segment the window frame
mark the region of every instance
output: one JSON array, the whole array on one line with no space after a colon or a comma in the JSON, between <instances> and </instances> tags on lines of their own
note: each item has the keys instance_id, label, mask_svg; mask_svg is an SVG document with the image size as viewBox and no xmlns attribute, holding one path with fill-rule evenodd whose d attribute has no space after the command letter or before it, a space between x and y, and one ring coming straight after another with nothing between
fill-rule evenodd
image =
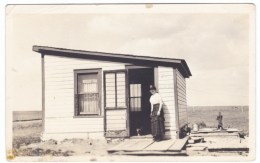
<instances>
[{"instance_id":1,"label":"window frame","mask_svg":"<svg viewBox=\"0 0 260 163\"><path fill-rule=\"evenodd\" d=\"M100 68L96 69L75 69L74 72L74 118L95 117L102 117L102 69ZM97 74L97 82L98 86L99 100L98 102L99 106L99 110L98 114L80 114L79 110L78 97L77 98L78 92L78 75L83 74L93 74L93 73Z\"/></svg>"},{"instance_id":2,"label":"window frame","mask_svg":"<svg viewBox=\"0 0 260 163\"><path fill-rule=\"evenodd\" d=\"M129 90L130 88L129 93L129 107L131 112L142 112L142 96L143 98L142 91L142 84L138 83L132 83L130 84L129 85ZM131 85L136 85L136 84L140 85L140 95L138 96L132 96L131 93ZM140 107L133 107L131 106L132 102L132 99L137 99L139 98L140 100Z\"/></svg>"},{"instance_id":3,"label":"window frame","mask_svg":"<svg viewBox=\"0 0 260 163\"><path fill-rule=\"evenodd\" d=\"M107 110L118 110L127 109L129 104L128 105L128 100L127 93L128 95L127 84L128 84L127 81L128 80L127 75L127 71L124 69L121 69L117 70L110 70L104 71L103 75L104 77L104 100L105 98L104 103L104 108ZM105 75L109 73L114 74L115 76L115 106L113 107L108 107L106 104L106 79ZM119 106L117 104L117 73L124 73L125 75L125 94L126 92L125 98L125 102L126 106L125 107Z\"/></svg>"}]
</instances>

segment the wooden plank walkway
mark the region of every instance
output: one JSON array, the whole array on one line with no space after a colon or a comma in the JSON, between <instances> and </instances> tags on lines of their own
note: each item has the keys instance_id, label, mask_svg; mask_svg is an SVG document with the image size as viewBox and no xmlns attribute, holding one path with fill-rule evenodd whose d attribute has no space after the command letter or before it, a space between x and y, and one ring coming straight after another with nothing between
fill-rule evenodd
<instances>
[{"instance_id":1,"label":"wooden plank walkway","mask_svg":"<svg viewBox=\"0 0 260 163\"><path fill-rule=\"evenodd\" d=\"M181 139L177 139L177 141L168 149L169 151L180 152L182 149L186 144L189 139L189 136L184 137L186 138Z\"/></svg>"},{"instance_id":2,"label":"wooden plank walkway","mask_svg":"<svg viewBox=\"0 0 260 163\"><path fill-rule=\"evenodd\" d=\"M146 139L142 140L144 139L139 139L139 141L135 144L124 151L138 151L146 149L146 147L147 147L152 144L153 144L154 141L152 139L144 140Z\"/></svg>"},{"instance_id":3,"label":"wooden plank walkway","mask_svg":"<svg viewBox=\"0 0 260 163\"><path fill-rule=\"evenodd\" d=\"M202 143L200 142L196 144L189 144L186 146L188 151L189 150L197 150L207 148L205 149L209 152L222 152L229 151L229 152L233 151L237 152L238 151L249 151L248 142L248 138L243 139L239 137L239 129L229 128L229 129L221 131L216 131L212 129L212 132L207 132L205 131L210 131L210 129L204 129L200 132L190 134L191 140L198 138L203 138L204 142Z\"/></svg>"},{"instance_id":4,"label":"wooden plank walkway","mask_svg":"<svg viewBox=\"0 0 260 163\"><path fill-rule=\"evenodd\" d=\"M186 151L177 152L163 151L165 152L157 151L137 151L129 152L125 152L119 151L121 152L115 152L112 154L119 155L133 155L146 156L151 155L156 156L154 155L163 156L161 155L168 156L187 156L187 155Z\"/></svg>"},{"instance_id":5,"label":"wooden plank walkway","mask_svg":"<svg viewBox=\"0 0 260 163\"><path fill-rule=\"evenodd\" d=\"M190 132L193 134L208 133L235 133L239 132L239 130L234 128L230 128L222 130L218 130L214 128L202 128L204 129L200 129L199 131L194 131Z\"/></svg>"},{"instance_id":6,"label":"wooden plank walkway","mask_svg":"<svg viewBox=\"0 0 260 163\"><path fill-rule=\"evenodd\" d=\"M128 139L152 139L154 137L151 135L144 135L140 136L132 136Z\"/></svg>"},{"instance_id":7,"label":"wooden plank walkway","mask_svg":"<svg viewBox=\"0 0 260 163\"><path fill-rule=\"evenodd\" d=\"M179 139L175 140L175 139L164 140L157 142L156 142L151 139L125 139L125 141L107 150L109 153L118 154L137 155L185 155L185 152L181 151L186 144L189 138L188 136L183 139Z\"/></svg>"},{"instance_id":8,"label":"wooden plank walkway","mask_svg":"<svg viewBox=\"0 0 260 163\"><path fill-rule=\"evenodd\" d=\"M157 142L155 142L150 145L146 148L143 150L150 151L167 151L170 147L171 146L175 143L176 140L170 139L169 140L165 140Z\"/></svg>"},{"instance_id":9,"label":"wooden plank walkway","mask_svg":"<svg viewBox=\"0 0 260 163\"><path fill-rule=\"evenodd\" d=\"M108 152L118 151L122 151L126 150L131 147L132 147L136 144L142 140L140 139L130 139L132 140L128 139L125 139L124 141L117 145L109 149L108 148Z\"/></svg>"},{"instance_id":10,"label":"wooden plank walkway","mask_svg":"<svg viewBox=\"0 0 260 163\"><path fill-rule=\"evenodd\" d=\"M208 150L211 151L247 151L249 149L248 146L248 141L245 141L247 140L236 138L238 139L230 138L222 138L213 140L212 139L212 143L208 143Z\"/></svg>"},{"instance_id":11,"label":"wooden plank walkway","mask_svg":"<svg viewBox=\"0 0 260 163\"><path fill-rule=\"evenodd\" d=\"M229 137L234 136L238 137L239 136L238 133L230 133L224 132L226 133L221 132L223 133L195 133L197 134L193 133L189 135L192 137L211 137L215 136L216 137Z\"/></svg>"}]
</instances>

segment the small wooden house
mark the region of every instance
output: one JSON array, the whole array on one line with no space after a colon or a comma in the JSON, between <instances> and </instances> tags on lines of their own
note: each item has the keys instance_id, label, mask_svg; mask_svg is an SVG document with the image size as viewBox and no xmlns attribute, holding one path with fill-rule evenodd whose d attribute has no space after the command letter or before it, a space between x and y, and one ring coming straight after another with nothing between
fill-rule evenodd
<instances>
[{"instance_id":1,"label":"small wooden house","mask_svg":"<svg viewBox=\"0 0 260 163\"><path fill-rule=\"evenodd\" d=\"M150 85L155 85L163 100L163 105L165 121L165 139L178 139L179 137L181 128L187 124L186 84L185 79L192 75L184 59L164 58L132 55L108 53L67 49L41 46L33 46L33 51L40 53L42 60L42 99L43 125L42 140L55 139L61 140L67 138L95 138L118 137L130 137L137 134L136 130L141 129L143 135L151 133L150 124L150 107L149 99L151 95L149 91Z\"/></svg>"}]
</instances>

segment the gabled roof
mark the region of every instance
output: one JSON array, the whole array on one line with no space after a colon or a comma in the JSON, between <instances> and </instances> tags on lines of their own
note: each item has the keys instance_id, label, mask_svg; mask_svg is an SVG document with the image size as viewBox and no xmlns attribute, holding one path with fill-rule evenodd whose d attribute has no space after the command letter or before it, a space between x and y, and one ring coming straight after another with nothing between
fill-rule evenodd
<instances>
[{"instance_id":1,"label":"gabled roof","mask_svg":"<svg viewBox=\"0 0 260 163\"><path fill-rule=\"evenodd\" d=\"M186 62L184 59L180 59L166 58L158 57L142 56L138 55L122 54L111 53L99 52L89 51L77 50L60 48L43 46L35 46L37 45L33 46L33 51L38 52L44 55L51 55L68 57L75 58L82 58L96 60L111 61L116 62L131 63L136 65L140 65L161 66L165 66L177 68L182 74L186 79L192 75Z\"/></svg>"}]
</instances>

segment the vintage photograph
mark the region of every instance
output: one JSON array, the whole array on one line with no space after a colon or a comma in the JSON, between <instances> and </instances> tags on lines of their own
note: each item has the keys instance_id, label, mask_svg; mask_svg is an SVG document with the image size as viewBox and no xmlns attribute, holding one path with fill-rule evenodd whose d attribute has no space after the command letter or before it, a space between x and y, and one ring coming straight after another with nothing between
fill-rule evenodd
<instances>
[{"instance_id":1,"label":"vintage photograph","mask_svg":"<svg viewBox=\"0 0 260 163\"><path fill-rule=\"evenodd\" d=\"M247 161L255 159L255 4L98 4L74 5L6 5L6 117L7 159L11 161L191 161L197 160L228 161Z\"/></svg>"}]
</instances>

